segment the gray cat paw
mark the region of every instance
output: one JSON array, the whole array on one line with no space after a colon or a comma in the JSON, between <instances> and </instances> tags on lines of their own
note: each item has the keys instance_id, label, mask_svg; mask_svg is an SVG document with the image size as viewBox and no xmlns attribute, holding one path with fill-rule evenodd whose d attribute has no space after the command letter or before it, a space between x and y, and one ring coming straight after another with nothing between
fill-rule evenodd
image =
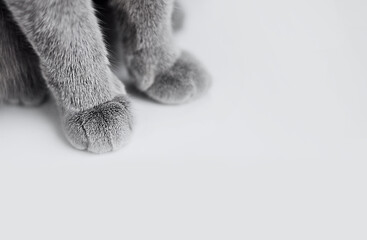
<instances>
[{"instance_id":1,"label":"gray cat paw","mask_svg":"<svg viewBox=\"0 0 367 240\"><path fill-rule=\"evenodd\" d=\"M211 86L211 79L208 73L192 55L184 51L173 66L167 71L158 75L150 88L146 92L147 95L158 102L166 104L178 104L185 103L197 98L205 92Z\"/></svg>"},{"instance_id":2,"label":"gray cat paw","mask_svg":"<svg viewBox=\"0 0 367 240\"><path fill-rule=\"evenodd\" d=\"M163 44L163 45L147 48L142 49L135 52L129 63L129 69L131 76L135 80L137 88L142 91L146 91L154 82L157 74L165 69L168 69L177 57L177 53L170 44Z\"/></svg>"},{"instance_id":3,"label":"gray cat paw","mask_svg":"<svg viewBox=\"0 0 367 240\"><path fill-rule=\"evenodd\" d=\"M9 98L5 99L5 103L11 104L15 104L24 106L31 107L38 106L45 102L48 96L48 93L46 89L39 89L39 90L27 92L28 93L18 93L18 96L14 97L7 97Z\"/></svg>"},{"instance_id":4,"label":"gray cat paw","mask_svg":"<svg viewBox=\"0 0 367 240\"><path fill-rule=\"evenodd\" d=\"M65 129L66 135L71 144L78 149L85 150L95 153L103 153L116 150L127 144L132 133L133 117L132 118L130 103L126 96L119 96L112 100L88 110L71 114L66 114L65 121Z\"/></svg>"}]
</instances>

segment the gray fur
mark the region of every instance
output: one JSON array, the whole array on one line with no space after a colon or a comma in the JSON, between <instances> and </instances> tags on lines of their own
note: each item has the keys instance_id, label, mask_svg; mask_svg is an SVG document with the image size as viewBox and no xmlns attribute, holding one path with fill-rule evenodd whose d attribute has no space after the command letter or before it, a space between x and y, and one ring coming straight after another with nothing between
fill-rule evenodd
<instances>
[{"instance_id":1,"label":"gray fur","mask_svg":"<svg viewBox=\"0 0 367 240\"><path fill-rule=\"evenodd\" d=\"M184 16L180 6L173 0L107 0L109 1L93 0L96 8L109 8L111 14L96 14L92 0L0 0L0 100L28 103L38 103L43 100L48 88L58 104L63 121L65 133L68 139L76 148L98 153L116 150L127 143L133 128L133 119L129 100L126 94L124 85L117 78L111 70L110 62L116 63L117 54L110 54L121 50L126 66L139 89L155 100L163 103L174 104L186 102L200 95L209 85L209 77L198 61L187 53L181 53L173 40L173 32L182 27ZM108 15L109 20L103 19ZM97 15L101 19L99 24Z\"/></svg>"},{"instance_id":2,"label":"gray fur","mask_svg":"<svg viewBox=\"0 0 367 240\"><path fill-rule=\"evenodd\" d=\"M85 150L96 153L100 153L107 152L118 149L125 145L128 141L131 135L133 118L132 118L129 100L124 96L120 96L108 102L87 110L79 112L75 114L67 114L65 119L65 129L70 142L78 149Z\"/></svg>"},{"instance_id":3,"label":"gray fur","mask_svg":"<svg viewBox=\"0 0 367 240\"><path fill-rule=\"evenodd\" d=\"M78 111L85 110L106 102L114 98L110 85L110 72L106 49L104 45L102 35L98 27L97 19L94 15L92 6L90 1L78 0L34 0L30 1L24 0L5 0L14 17L37 53L40 59L41 68L48 85L60 106L66 111Z\"/></svg>"},{"instance_id":4,"label":"gray fur","mask_svg":"<svg viewBox=\"0 0 367 240\"><path fill-rule=\"evenodd\" d=\"M157 0L153 1L141 0L111 0L110 3L117 13L121 31L123 35L122 40L127 66L138 88L152 98L162 103L171 104L182 103L190 101L203 93L206 88L210 85L210 78L203 67L199 66L195 68L191 67L199 62L192 57L188 57L186 53L181 54L173 39L173 33L175 28L179 28L182 24L184 16L181 5L173 0ZM187 87L192 84L184 81L192 82L185 77L195 75L194 79L197 85L206 85L208 86L198 87L190 91ZM162 86L162 82L166 83L168 81L161 81L167 75L171 80L168 86Z\"/></svg>"},{"instance_id":5,"label":"gray fur","mask_svg":"<svg viewBox=\"0 0 367 240\"><path fill-rule=\"evenodd\" d=\"M199 61L194 58L190 53L183 51L182 53L173 66L168 70L157 76L153 84L146 91L147 95L159 102L167 104L181 104L196 98L207 90L210 85L210 77L201 65Z\"/></svg>"},{"instance_id":6,"label":"gray fur","mask_svg":"<svg viewBox=\"0 0 367 240\"><path fill-rule=\"evenodd\" d=\"M39 62L36 54L29 43L25 39L23 34L15 22L14 22L10 13L5 6L4 2L0 1L0 102L3 101L28 105L36 105L42 102L45 98L47 92L41 72L39 68Z\"/></svg>"},{"instance_id":7,"label":"gray fur","mask_svg":"<svg viewBox=\"0 0 367 240\"><path fill-rule=\"evenodd\" d=\"M172 16L172 28L174 32L177 32L183 28L185 19L185 13L183 9L183 7L180 2L176 0L174 4L174 6Z\"/></svg>"}]
</instances>

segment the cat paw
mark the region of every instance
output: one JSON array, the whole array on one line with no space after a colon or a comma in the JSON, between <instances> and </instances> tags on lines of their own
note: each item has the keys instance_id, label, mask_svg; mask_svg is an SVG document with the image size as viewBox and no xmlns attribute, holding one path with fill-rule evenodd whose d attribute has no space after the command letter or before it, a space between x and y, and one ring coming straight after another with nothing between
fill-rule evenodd
<instances>
[{"instance_id":1,"label":"cat paw","mask_svg":"<svg viewBox=\"0 0 367 240\"><path fill-rule=\"evenodd\" d=\"M38 106L45 102L48 96L48 93L46 89L38 89L38 90L26 92L27 93L19 93L17 96L13 97L7 97L4 101L5 103L30 107Z\"/></svg>"},{"instance_id":2,"label":"cat paw","mask_svg":"<svg viewBox=\"0 0 367 240\"><path fill-rule=\"evenodd\" d=\"M163 44L155 47L141 49L136 51L131 58L129 62L129 71L132 77L135 81L137 88L142 91L146 91L153 84L158 73L170 68L170 67L177 57L177 52L173 49L171 44Z\"/></svg>"},{"instance_id":3,"label":"cat paw","mask_svg":"<svg viewBox=\"0 0 367 240\"><path fill-rule=\"evenodd\" d=\"M185 103L197 98L204 93L211 86L211 79L208 73L201 65L202 64L190 54L186 52L182 52L181 56L177 60L173 66L166 71L158 75L155 79L153 84L147 89L146 94L151 98L161 103L168 104L178 104Z\"/></svg>"},{"instance_id":4,"label":"cat paw","mask_svg":"<svg viewBox=\"0 0 367 240\"><path fill-rule=\"evenodd\" d=\"M82 150L86 150L93 153L103 153L116 150L126 145L130 138L132 131L133 120L130 103L126 96L119 96L110 101L87 110L76 113L66 114L64 123L66 136L72 145L76 148Z\"/></svg>"}]
</instances>

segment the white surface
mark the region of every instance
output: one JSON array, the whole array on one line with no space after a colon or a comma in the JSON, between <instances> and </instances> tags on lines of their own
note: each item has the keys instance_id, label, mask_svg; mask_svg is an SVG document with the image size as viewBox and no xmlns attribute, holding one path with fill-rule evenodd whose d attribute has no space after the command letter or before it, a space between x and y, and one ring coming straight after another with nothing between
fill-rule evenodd
<instances>
[{"instance_id":1,"label":"white surface","mask_svg":"<svg viewBox=\"0 0 367 240\"><path fill-rule=\"evenodd\" d=\"M137 122L134 138L130 145L116 153L96 156L72 149L62 136L52 103L37 109L0 106L0 239L161 239L344 239L366 239L367 210L366 206L367 112L367 2L363 0L275 0L185 0L188 12L186 28L178 37L180 44L196 54L206 65L214 77L214 85L209 94L200 100L185 106L163 106L134 97Z\"/></svg>"}]
</instances>

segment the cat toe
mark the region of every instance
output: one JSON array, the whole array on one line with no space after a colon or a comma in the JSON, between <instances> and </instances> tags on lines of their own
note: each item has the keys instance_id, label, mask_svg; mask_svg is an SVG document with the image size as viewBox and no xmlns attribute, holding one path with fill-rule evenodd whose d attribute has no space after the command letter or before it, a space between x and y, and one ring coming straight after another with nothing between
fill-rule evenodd
<instances>
[{"instance_id":1,"label":"cat toe","mask_svg":"<svg viewBox=\"0 0 367 240\"><path fill-rule=\"evenodd\" d=\"M127 144L130 138L132 132L133 116L132 118L130 103L126 96L119 96L111 101L81 112L69 114L66 114L65 121L65 129L66 135L71 144L78 149L82 150L86 150L93 153L103 153L116 150Z\"/></svg>"},{"instance_id":2,"label":"cat toe","mask_svg":"<svg viewBox=\"0 0 367 240\"><path fill-rule=\"evenodd\" d=\"M197 98L207 91L211 83L211 79L206 70L202 67L200 62L195 59L192 55L184 51L173 66L167 71L157 76L153 84L146 92L147 95L158 102L166 104L180 104L188 102Z\"/></svg>"}]
</instances>

